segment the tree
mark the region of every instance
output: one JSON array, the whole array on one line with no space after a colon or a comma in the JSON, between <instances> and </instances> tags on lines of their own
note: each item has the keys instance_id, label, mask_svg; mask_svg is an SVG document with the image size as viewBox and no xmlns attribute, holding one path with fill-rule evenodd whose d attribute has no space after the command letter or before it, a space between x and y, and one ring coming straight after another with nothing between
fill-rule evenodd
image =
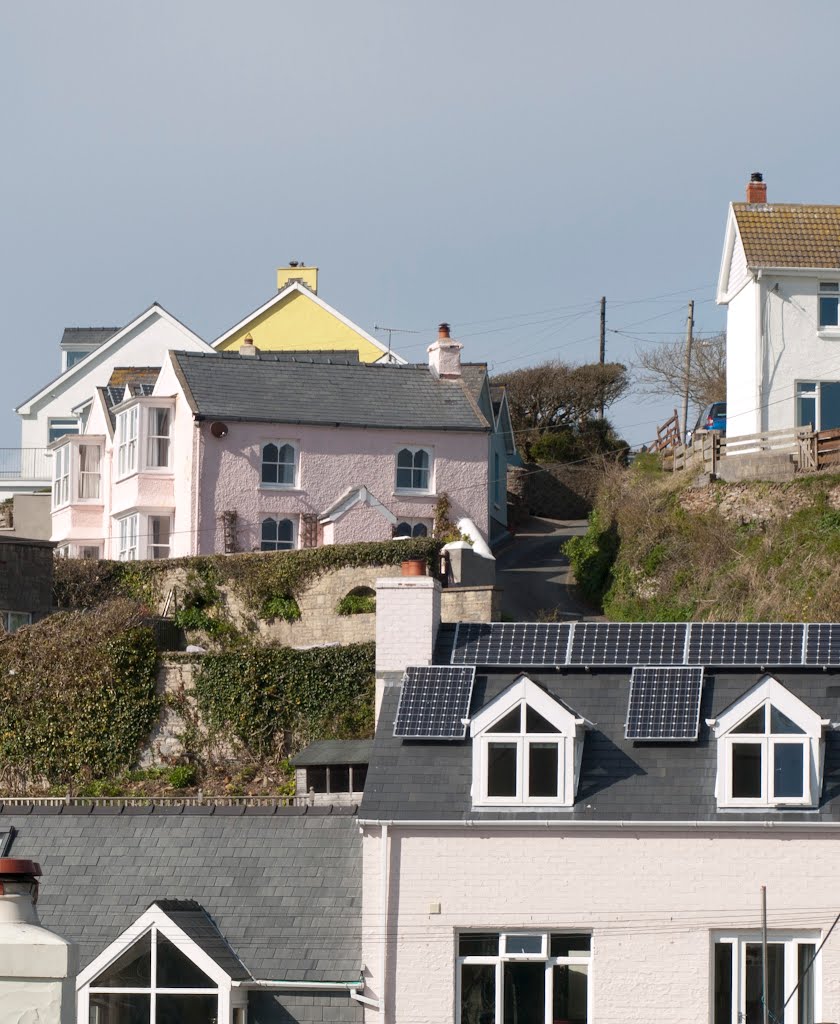
<instances>
[{"instance_id":1,"label":"tree","mask_svg":"<svg viewBox=\"0 0 840 1024\"><path fill-rule=\"evenodd\" d=\"M643 391L650 394L670 396L681 399L685 392L686 383L685 360L685 342L681 340L642 350L637 350L635 368L638 372L638 381ZM701 407L726 398L726 336L722 333L711 338L694 340L688 382L689 400L696 406Z\"/></svg>"}]
</instances>

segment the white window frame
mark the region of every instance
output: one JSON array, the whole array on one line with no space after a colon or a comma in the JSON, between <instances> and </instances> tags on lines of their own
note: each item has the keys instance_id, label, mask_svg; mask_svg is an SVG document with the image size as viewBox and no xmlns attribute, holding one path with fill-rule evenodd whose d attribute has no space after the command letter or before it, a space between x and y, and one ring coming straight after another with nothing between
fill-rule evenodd
<instances>
[{"instance_id":1,"label":"white window frame","mask_svg":"<svg viewBox=\"0 0 840 1024\"><path fill-rule=\"evenodd\" d=\"M7 634L11 634L15 632L19 629L32 623L32 613L28 612L20 612L12 610L0 610L0 625ZM12 621L12 615L25 621L19 621L13 628Z\"/></svg>"},{"instance_id":2,"label":"white window frame","mask_svg":"<svg viewBox=\"0 0 840 1024\"><path fill-rule=\"evenodd\" d=\"M52 417L48 419L48 445L65 436L73 436L79 433L79 428L78 417ZM70 427L70 429L63 430L52 437L53 432L58 424Z\"/></svg>"},{"instance_id":3,"label":"white window frame","mask_svg":"<svg viewBox=\"0 0 840 1024\"><path fill-rule=\"evenodd\" d=\"M117 560L126 561L138 560L140 555L139 547L140 515L136 510L116 520L117 534Z\"/></svg>"},{"instance_id":4,"label":"white window frame","mask_svg":"<svg viewBox=\"0 0 840 1024\"><path fill-rule=\"evenodd\" d=\"M471 795L473 807L509 806L514 807L573 807L579 779L584 736L588 723L555 700L526 676L521 675L511 686L482 709L470 722L473 766ZM528 748L535 743L550 743L558 745L558 784L556 797L529 796L529 767ZM489 748L493 743L517 745L517 786L515 796L488 796ZM559 731L555 733L526 733L525 714L528 705ZM521 709L521 730L517 733L495 733L487 731L517 707Z\"/></svg>"},{"instance_id":5,"label":"white window frame","mask_svg":"<svg viewBox=\"0 0 840 1024\"><path fill-rule=\"evenodd\" d=\"M817 309L817 324L820 333L832 334L840 333L840 284L836 281L819 281L818 286ZM822 323L822 299L832 299L836 302L835 315L835 323Z\"/></svg>"},{"instance_id":6,"label":"white window frame","mask_svg":"<svg viewBox=\"0 0 840 1024\"><path fill-rule=\"evenodd\" d=\"M768 674L717 718L707 720L717 741L717 774L715 792L718 808L740 808L773 809L813 807L818 805L822 789L824 741L823 734L830 720L821 718L777 680ZM775 797L772 784L774 752L776 745L785 744L801 744L803 751L803 797ZM759 797L735 797L732 792L733 744L756 744L762 750L761 793ZM774 706L803 730L803 734L769 732L769 706ZM761 734L737 733L732 731L762 707L766 707L767 732Z\"/></svg>"},{"instance_id":7,"label":"white window frame","mask_svg":"<svg viewBox=\"0 0 840 1024\"><path fill-rule=\"evenodd\" d=\"M156 473L172 473L172 432L174 416L174 408L169 404L148 404L144 408L144 435L143 442L145 457L143 467L145 471ZM154 432L156 415L160 412L166 412L169 418L167 434L161 434ZM157 443L165 440L166 446L166 462L159 463L153 453L156 449Z\"/></svg>"},{"instance_id":8,"label":"white window frame","mask_svg":"<svg viewBox=\"0 0 840 1024\"><path fill-rule=\"evenodd\" d=\"M796 380L794 388L794 413L798 429L804 429L808 425L799 423L799 399L804 398L813 398L815 403L813 430L818 431L824 429L821 421L822 405L822 387L829 384L840 385L840 379L836 380Z\"/></svg>"},{"instance_id":9,"label":"white window frame","mask_svg":"<svg viewBox=\"0 0 840 1024\"><path fill-rule=\"evenodd\" d=\"M268 439L260 442L260 488L268 490L293 490L298 488L299 484L300 462L300 449L299 442L289 439L280 440ZM265 449L272 444L278 450L278 456L283 447L287 446L291 448L293 456L292 469L292 482L267 482L263 480L263 469L265 465ZM289 465L278 461L268 464L273 466Z\"/></svg>"},{"instance_id":10,"label":"white window frame","mask_svg":"<svg viewBox=\"0 0 840 1024\"><path fill-rule=\"evenodd\" d=\"M720 944L733 945L732 976L732 1024L740 1024L745 1019L746 1007L746 946L753 944L761 944L762 938L761 931L714 931L711 937L710 960L710 1021L714 1021L715 969L715 945ZM800 932L780 932L772 931L768 933L768 945L780 944L785 946L784 989L784 998L788 999L799 981L798 961L798 946L811 945L818 949L823 938L819 930L804 930ZM818 951L811 969L814 975L814 1020L822 1020L822 956ZM785 1010L785 1024L804 1024L798 1020L799 1013L798 999L794 995Z\"/></svg>"},{"instance_id":11,"label":"white window frame","mask_svg":"<svg viewBox=\"0 0 840 1024\"><path fill-rule=\"evenodd\" d=\"M298 549L299 543L299 517L295 515L286 515L279 513L277 514L264 514L260 516L259 523L259 546L258 550L266 552L272 552ZM285 520L290 521L292 528L292 539L290 548L263 548L262 528L263 524L267 520L272 520L277 524Z\"/></svg>"},{"instance_id":12,"label":"white window frame","mask_svg":"<svg viewBox=\"0 0 840 1024\"><path fill-rule=\"evenodd\" d=\"M138 450L140 442L139 433L139 405L135 404L127 409L118 413L116 418L117 480L124 479L138 471Z\"/></svg>"},{"instance_id":13,"label":"white window frame","mask_svg":"<svg viewBox=\"0 0 840 1024\"><path fill-rule=\"evenodd\" d=\"M169 511L160 512L150 511L144 514L145 526L145 553L147 558L156 560L171 558L173 527L174 529L174 514ZM152 523L152 519L168 520L169 526L169 539L167 544L155 544ZM159 554L155 552L166 549L166 554Z\"/></svg>"},{"instance_id":14,"label":"white window frame","mask_svg":"<svg viewBox=\"0 0 840 1024\"><path fill-rule=\"evenodd\" d=\"M98 560L102 557L100 544L80 544L77 549L78 553L77 557L84 560ZM85 554L86 551L91 553Z\"/></svg>"},{"instance_id":15,"label":"white window frame","mask_svg":"<svg viewBox=\"0 0 840 1024\"><path fill-rule=\"evenodd\" d=\"M434 495L435 481L434 477L435 467L434 449L426 445L415 445L406 444L398 446L394 457L395 475L394 494ZM399 485L399 457L402 452L408 450L414 458L418 452L426 452L429 463L427 470L427 485L423 487L405 487ZM412 473L416 471L413 467Z\"/></svg>"},{"instance_id":16,"label":"white window frame","mask_svg":"<svg viewBox=\"0 0 840 1024\"><path fill-rule=\"evenodd\" d=\"M100 444L94 442L81 440L70 445L74 450L74 500L79 503L103 504L102 466L103 460L103 450ZM98 453L97 467L95 471L90 469L82 469L82 447L94 450ZM86 482L91 489L95 489L90 486L94 480L96 481L95 496L82 497L83 492L86 488L82 485Z\"/></svg>"},{"instance_id":17,"label":"white window frame","mask_svg":"<svg viewBox=\"0 0 840 1024\"><path fill-rule=\"evenodd\" d=\"M70 504L71 498L70 486L71 468L71 445L69 442L58 447L54 451L53 470L52 505L54 510Z\"/></svg>"},{"instance_id":18,"label":"white window frame","mask_svg":"<svg viewBox=\"0 0 840 1024\"><path fill-rule=\"evenodd\" d=\"M583 966L587 967L587 1024L593 1020L593 983L594 939L590 933L580 932L581 936L590 940L590 949L586 956L564 956L550 957L550 936L554 931L558 934L575 934L558 929L548 931L534 929L515 932L498 932L498 954L456 956L456 1023L461 1024L462 982L462 966L467 965L489 965L495 967L495 1007L494 1024L503 1024L504 1016L504 964L514 962L544 962L546 975L544 1024L553 1024L553 972L556 967ZM542 934L545 955L505 953L506 938L517 934L530 935ZM472 928L465 929L464 933L479 931L484 929ZM456 951L459 938L460 934L456 938ZM486 932L494 932L491 927Z\"/></svg>"}]
</instances>

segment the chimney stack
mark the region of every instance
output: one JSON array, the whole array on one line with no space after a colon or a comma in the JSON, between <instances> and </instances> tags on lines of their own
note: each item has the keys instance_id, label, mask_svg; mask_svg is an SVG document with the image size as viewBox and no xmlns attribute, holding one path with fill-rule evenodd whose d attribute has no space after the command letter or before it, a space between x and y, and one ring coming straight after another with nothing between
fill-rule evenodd
<instances>
[{"instance_id":1,"label":"chimney stack","mask_svg":"<svg viewBox=\"0 0 840 1024\"><path fill-rule=\"evenodd\" d=\"M259 353L259 349L255 345L253 339L250 334L245 337L239 349L239 355L245 357L254 357Z\"/></svg>"},{"instance_id":2,"label":"chimney stack","mask_svg":"<svg viewBox=\"0 0 840 1024\"><path fill-rule=\"evenodd\" d=\"M746 202L750 204L767 204L767 186L763 179L763 174L760 172L753 172L746 189Z\"/></svg>"},{"instance_id":3,"label":"chimney stack","mask_svg":"<svg viewBox=\"0 0 840 1024\"><path fill-rule=\"evenodd\" d=\"M441 322L438 329L438 339L428 347L430 371L438 378L447 379L453 379L462 377L460 353L463 347L461 343L450 338L450 324Z\"/></svg>"},{"instance_id":4,"label":"chimney stack","mask_svg":"<svg viewBox=\"0 0 840 1024\"><path fill-rule=\"evenodd\" d=\"M277 288L279 292L294 281L302 284L315 294L317 294L318 286L318 268L306 266L302 261L292 260L287 266L277 269Z\"/></svg>"}]
</instances>

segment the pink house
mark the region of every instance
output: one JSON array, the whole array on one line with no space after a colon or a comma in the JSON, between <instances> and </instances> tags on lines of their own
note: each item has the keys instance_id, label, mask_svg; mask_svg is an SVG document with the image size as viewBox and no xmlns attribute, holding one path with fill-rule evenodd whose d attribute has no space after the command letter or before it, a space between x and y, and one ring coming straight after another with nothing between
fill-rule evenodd
<instances>
[{"instance_id":1,"label":"pink house","mask_svg":"<svg viewBox=\"0 0 840 1024\"><path fill-rule=\"evenodd\" d=\"M491 517L504 519L499 496L499 448L510 442L496 425L504 422L494 411L485 364L461 364L459 345L442 326L438 340L429 347L429 365L376 365L360 363L354 353L261 353L248 343L237 353L169 352L160 371L119 371L109 386L98 390L80 434L54 442L53 538L64 556L131 560L217 552L288 549L431 534L436 503L443 493L449 497L453 522L466 516L489 538Z\"/></svg>"}]
</instances>

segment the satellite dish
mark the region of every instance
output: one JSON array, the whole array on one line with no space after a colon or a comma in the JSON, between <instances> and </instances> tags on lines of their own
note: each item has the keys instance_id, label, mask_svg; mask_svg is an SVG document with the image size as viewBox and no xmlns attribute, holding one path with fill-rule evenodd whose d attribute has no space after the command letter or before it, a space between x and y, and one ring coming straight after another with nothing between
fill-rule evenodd
<instances>
[{"instance_id":1,"label":"satellite dish","mask_svg":"<svg viewBox=\"0 0 840 1024\"><path fill-rule=\"evenodd\" d=\"M211 424L210 429L211 434L216 438L219 439L226 437L229 431L228 425L220 421L216 421Z\"/></svg>"}]
</instances>

